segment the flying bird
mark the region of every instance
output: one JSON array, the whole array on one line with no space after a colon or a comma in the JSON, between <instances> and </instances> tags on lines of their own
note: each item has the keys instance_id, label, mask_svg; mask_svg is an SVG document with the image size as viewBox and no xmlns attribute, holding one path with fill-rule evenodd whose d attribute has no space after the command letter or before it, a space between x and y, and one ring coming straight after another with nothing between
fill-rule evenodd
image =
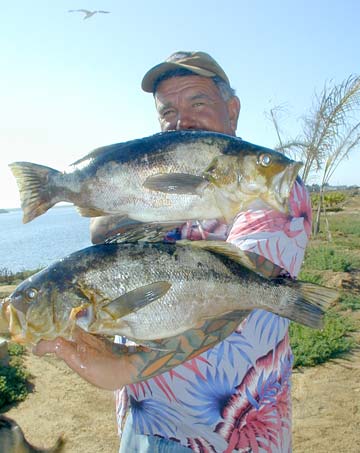
<instances>
[{"instance_id":1,"label":"flying bird","mask_svg":"<svg viewBox=\"0 0 360 453\"><path fill-rule=\"evenodd\" d=\"M82 9L79 9L75 10L68 10L68 12L81 12L85 14L83 18L84 20L87 19L88 19L97 13L102 13L106 14L111 12L109 11L99 10L89 11L91 10Z\"/></svg>"}]
</instances>

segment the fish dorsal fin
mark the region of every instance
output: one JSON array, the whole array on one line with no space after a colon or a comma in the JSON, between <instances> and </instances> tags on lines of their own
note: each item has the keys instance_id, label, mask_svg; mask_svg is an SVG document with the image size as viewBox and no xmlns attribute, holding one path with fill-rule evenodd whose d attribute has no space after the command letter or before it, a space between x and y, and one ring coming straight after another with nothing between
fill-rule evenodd
<instances>
[{"instance_id":1,"label":"fish dorsal fin","mask_svg":"<svg viewBox=\"0 0 360 453\"><path fill-rule=\"evenodd\" d=\"M100 308L110 315L114 319L118 319L139 310L163 296L167 293L171 286L170 282L164 281L160 281L139 287L120 296L102 307Z\"/></svg>"},{"instance_id":2,"label":"fish dorsal fin","mask_svg":"<svg viewBox=\"0 0 360 453\"><path fill-rule=\"evenodd\" d=\"M208 183L203 177L199 176L182 173L167 173L165 174L161 174L150 176L147 178L143 184L144 187L150 190L167 193L174 194L198 194L199 189L203 185Z\"/></svg>"},{"instance_id":3,"label":"fish dorsal fin","mask_svg":"<svg viewBox=\"0 0 360 453\"><path fill-rule=\"evenodd\" d=\"M202 249L226 256L226 257L239 264L254 272L259 273L255 265L250 259L245 252L236 246L230 243L223 241L208 241L204 240L198 241L180 240L175 243L178 245L188 246Z\"/></svg>"},{"instance_id":4,"label":"fish dorsal fin","mask_svg":"<svg viewBox=\"0 0 360 453\"><path fill-rule=\"evenodd\" d=\"M134 221L132 225L129 221L120 232L106 239L104 243L112 243L135 242L141 241L152 242L159 242L163 241L164 237L169 231L179 227L187 221L181 221L173 222L173 221L158 223L145 223Z\"/></svg>"},{"instance_id":5,"label":"fish dorsal fin","mask_svg":"<svg viewBox=\"0 0 360 453\"><path fill-rule=\"evenodd\" d=\"M72 168L73 166L75 167L88 161L94 160L103 155L104 156L108 153L116 152L119 153L124 147L125 149L128 144L128 142L125 142L121 143L117 143L100 147L97 148L89 152L89 153L72 163L71 164Z\"/></svg>"}]
</instances>

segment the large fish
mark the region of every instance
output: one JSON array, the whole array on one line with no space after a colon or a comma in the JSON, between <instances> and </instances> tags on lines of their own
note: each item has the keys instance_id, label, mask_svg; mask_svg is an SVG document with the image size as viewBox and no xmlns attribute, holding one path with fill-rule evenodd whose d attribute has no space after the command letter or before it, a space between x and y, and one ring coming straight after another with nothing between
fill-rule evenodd
<instances>
[{"instance_id":1,"label":"large fish","mask_svg":"<svg viewBox=\"0 0 360 453\"><path fill-rule=\"evenodd\" d=\"M59 438L54 446L50 448L37 448L30 444L26 439L23 432L17 423L10 418L0 414L0 452L3 453L59 453L63 450L65 442L62 437Z\"/></svg>"},{"instance_id":2,"label":"large fish","mask_svg":"<svg viewBox=\"0 0 360 453\"><path fill-rule=\"evenodd\" d=\"M86 248L58 261L21 283L3 303L13 341L36 344L40 339L52 339L58 336L70 338L74 324L91 333L106 335L121 334L143 345L151 345L151 341L176 336L189 329L194 328L207 319L219 317L224 314L240 311L246 316L252 309L261 308L314 328L321 328L324 309L337 298L337 291L309 283L295 281L285 278L269 280L242 266L236 261L245 262L243 254L237 247L223 242L201 241L185 243L180 242L176 244L155 243L102 244ZM217 253L202 248L222 252Z\"/></svg>"},{"instance_id":3,"label":"large fish","mask_svg":"<svg viewBox=\"0 0 360 453\"><path fill-rule=\"evenodd\" d=\"M124 215L142 222L180 221L202 219L225 218L229 223L237 213L255 199L260 199L277 210L287 212L289 194L301 164L273 150L254 145L238 138L213 132L197 131L171 131L140 139L99 148L71 165L67 172L60 172L51 168L27 162L16 162L9 165L17 180L23 212L23 223L28 222L45 212L58 202L70 202L77 206L82 216Z\"/></svg>"}]
</instances>

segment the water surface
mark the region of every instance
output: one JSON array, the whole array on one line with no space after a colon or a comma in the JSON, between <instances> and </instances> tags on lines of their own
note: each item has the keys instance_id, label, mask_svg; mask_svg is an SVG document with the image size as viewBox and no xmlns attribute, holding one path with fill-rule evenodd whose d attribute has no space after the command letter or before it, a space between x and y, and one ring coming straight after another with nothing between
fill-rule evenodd
<instances>
[{"instance_id":1,"label":"water surface","mask_svg":"<svg viewBox=\"0 0 360 453\"><path fill-rule=\"evenodd\" d=\"M54 208L27 224L22 224L22 211L18 209L0 214L0 270L5 268L12 272L34 269L48 265L54 261L82 248L91 245L89 233L89 219L80 216L73 206L62 206Z\"/></svg>"}]
</instances>

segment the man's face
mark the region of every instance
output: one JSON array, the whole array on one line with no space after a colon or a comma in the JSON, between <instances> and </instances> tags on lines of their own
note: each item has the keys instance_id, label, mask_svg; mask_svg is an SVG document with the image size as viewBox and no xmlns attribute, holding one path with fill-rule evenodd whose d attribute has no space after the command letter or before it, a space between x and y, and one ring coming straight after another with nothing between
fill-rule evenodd
<instances>
[{"instance_id":1,"label":"man's face","mask_svg":"<svg viewBox=\"0 0 360 453\"><path fill-rule=\"evenodd\" d=\"M155 94L155 100L156 106L159 116L160 125L162 131L176 130L189 130L187 129L214 131L231 135L235 135L237 124L237 120L240 108L240 104L237 97L233 97L228 101L224 101L218 88L212 80L206 77L194 76L183 76L181 77L172 77L160 83Z\"/></svg>"}]
</instances>

